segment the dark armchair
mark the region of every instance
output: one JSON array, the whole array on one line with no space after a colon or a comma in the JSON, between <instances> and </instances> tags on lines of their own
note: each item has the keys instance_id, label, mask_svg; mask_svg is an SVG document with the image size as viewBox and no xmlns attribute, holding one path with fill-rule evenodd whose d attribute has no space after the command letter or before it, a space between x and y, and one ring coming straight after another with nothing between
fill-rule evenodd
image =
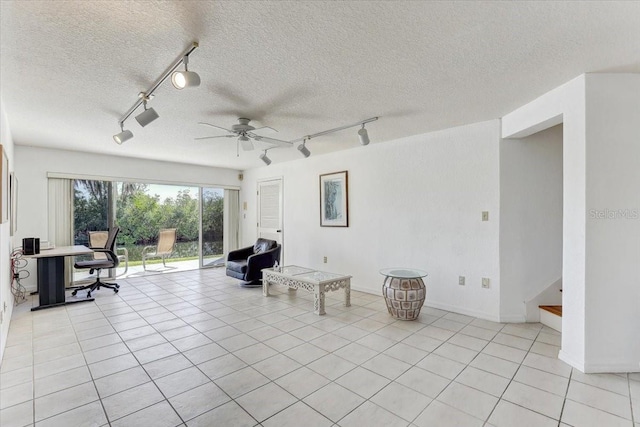
<instances>
[{"instance_id":1,"label":"dark armchair","mask_svg":"<svg viewBox=\"0 0 640 427\"><path fill-rule=\"evenodd\" d=\"M229 252L227 259L226 271L226 275L243 281L242 286L260 286L261 270L265 268L273 267L276 261L280 264L281 246L276 241L259 238L253 246L240 249Z\"/></svg>"}]
</instances>

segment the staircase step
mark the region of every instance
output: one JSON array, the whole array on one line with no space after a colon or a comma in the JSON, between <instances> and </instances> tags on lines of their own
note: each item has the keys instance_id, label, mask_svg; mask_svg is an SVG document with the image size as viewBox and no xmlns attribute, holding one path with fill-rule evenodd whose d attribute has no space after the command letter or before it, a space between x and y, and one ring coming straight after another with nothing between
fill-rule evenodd
<instances>
[{"instance_id":1,"label":"staircase step","mask_svg":"<svg viewBox=\"0 0 640 427\"><path fill-rule=\"evenodd\" d=\"M562 317L562 306L560 305L540 305L539 308L546 311L556 315Z\"/></svg>"},{"instance_id":2,"label":"staircase step","mask_svg":"<svg viewBox=\"0 0 640 427\"><path fill-rule=\"evenodd\" d=\"M545 325L557 331L561 332L562 328L562 306L556 306L539 306L540 314L540 322Z\"/></svg>"}]
</instances>

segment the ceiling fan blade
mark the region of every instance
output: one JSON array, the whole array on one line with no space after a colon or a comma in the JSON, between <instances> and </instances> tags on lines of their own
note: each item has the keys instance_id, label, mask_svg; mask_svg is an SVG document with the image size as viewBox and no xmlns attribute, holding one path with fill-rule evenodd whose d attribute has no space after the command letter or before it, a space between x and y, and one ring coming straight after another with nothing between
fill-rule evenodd
<instances>
[{"instance_id":1,"label":"ceiling fan blade","mask_svg":"<svg viewBox=\"0 0 640 427\"><path fill-rule=\"evenodd\" d=\"M263 127L255 128L254 131L256 130L265 129L269 129L275 132L279 132L276 129L269 126L261 126Z\"/></svg>"},{"instance_id":2,"label":"ceiling fan blade","mask_svg":"<svg viewBox=\"0 0 640 427\"><path fill-rule=\"evenodd\" d=\"M203 122L198 122L198 124L200 124L212 127L223 130L230 133L234 133L233 131L219 126Z\"/></svg>"},{"instance_id":3,"label":"ceiling fan blade","mask_svg":"<svg viewBox=\"0 0 640 427\"><path fill-rule=\"evenodd\" d=\"M199 137L193 139L196 140L202 140L209 139L222 138L226 138L235 137L235 135L223 135L221 136L217 136Z\"/></svg>"},{"instance_id":4,"label":"ceiling fan blade","mask_svg":"<svg viewBox=\"0 0 640 427\"><path fill-rule=\"evenodd\" d=\"M293 143L286 141L273 138L265 137L251 133L252 134L247 134L251 137L257 141L261 141L281 146L285 146L288 147L293 146Z\"/></svg>"},{"instance_id":5,"label":"ceiling fan blade","mask_svg":"<svg viewBox=\"0 0 640 427\"><path fill-rule=\"evenodd\" d=\"M239 140L243 150L246 151L252 151L254 148L254 146L251 140L247 138L246 140Z\"/></svg>"}]
</instances>

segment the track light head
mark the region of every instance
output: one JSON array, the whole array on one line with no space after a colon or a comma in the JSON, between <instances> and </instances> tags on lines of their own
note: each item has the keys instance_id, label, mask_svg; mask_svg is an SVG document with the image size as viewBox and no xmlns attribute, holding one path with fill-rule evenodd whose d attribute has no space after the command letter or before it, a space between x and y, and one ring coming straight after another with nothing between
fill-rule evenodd
<instances>
[{"instance_id":1,"label":"track light head","mask_svg":"<svg viewBox=\"0 0 640 427\"><path fill-rule=\"evenodd\" d=\"M308 148L306 146L306 141L304 141L303 144L299 145L297 148L304 157L307 158L310 156L310 152Z\"/></svg>"},{"instance_id":2,"label":"track light head","mask_svg":"<svg viewBox=\"0 0 640 427\"><path fill-rule=\"evenodd\" d=\"M146 99L143 104L144 104L144 111L135 117L136 121L143 127L149 124L158 118L159 116L156 111L152 108L147 109L146 103L147 105Z\"/></svg>"},{"instance_id":3,"label":"track light head","mask_svg":"<svg viewBox=\"0 0 640 427\"><path fill-rule=\"evenodd\" d=\"M200 85L200 78L197 73L188 71L188 55L183 56L183 62L185 66L185 71L176 71L172 73L171 79L172 83L175 88L180 90L186 87L196 87Z\"/></svg>"},{"instance_id":4,"label":"track light head","mask_svg":"<svg viewBox=\"0 0 640 427\"><path fill-rule=\"evenodd\" d=\"M358 131L358 135L360 142L360 144L364 146L368 145L370 141L367 130L363 124L361 129Z\"/></svg>"},{"instance_id":5,"label":"track light head","mask_svg":"<svg viewBox=\"0 0 640 427\"><path fill-rule=\"evenodd\" d=\"M196 87L200 85L200 78L198 74L194 72L186 71L177 71L172 74L171 80L173 85L176 89L183 89L186 87Z\"/></svg>"},{"instance_id":6,"label":"track light head","mask_svg":"<svg viewBox=\"0 0 640 427\"><path fill-rule=\"evenodd\" d=\"M132 138L133 137L133 133L129 130L124 130L123 125L122 123L121 125L121 132L113 136L114 139L116 143L121 144L126 141Z\"/></svg>"},{"instance_id":7,"label":"track light head","mask_svg":"<svg viewBox=\"0 0 640 427\"><path fill-rule=\"evenodd\" d=\"M265 149L265 152L260 155L259 157L267 166L271 164L272 160L267 157L267 153Z\"/></svg>"}]
</instances>

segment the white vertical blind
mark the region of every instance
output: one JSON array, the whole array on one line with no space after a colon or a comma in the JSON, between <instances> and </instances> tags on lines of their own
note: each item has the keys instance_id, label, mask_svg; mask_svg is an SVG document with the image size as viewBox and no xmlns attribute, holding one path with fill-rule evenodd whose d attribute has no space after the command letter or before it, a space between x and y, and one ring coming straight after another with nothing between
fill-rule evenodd
<instances>
[{"instance_id":1,"label":"white vertical blind","mask_svg":"<svg viewBox=\"0 0 640 427\"><path fill-rule=\"evenodd\" d=\"M224 225L223 236L223 249L226 259L226 255L230 251L238 248L239 244L239 217L240 213L239 206L239 190L234 190L224 189L224 216L223 221Z\"/></svg>"},{"instance_id":2,"label":"white vertical blind","mask_svg":"<svg viewBox=\"0 0 640 427\"><path fill-rule=\"evenodd\" d=\"M48 239L51 244L55 244L57 247L72 245L73 209L73 181L68 179L49 178L48 183ZM69 257L65 257L65 286L70 285L73 272L72 265L73 258Z\"/></svg>"}]
</instances>

